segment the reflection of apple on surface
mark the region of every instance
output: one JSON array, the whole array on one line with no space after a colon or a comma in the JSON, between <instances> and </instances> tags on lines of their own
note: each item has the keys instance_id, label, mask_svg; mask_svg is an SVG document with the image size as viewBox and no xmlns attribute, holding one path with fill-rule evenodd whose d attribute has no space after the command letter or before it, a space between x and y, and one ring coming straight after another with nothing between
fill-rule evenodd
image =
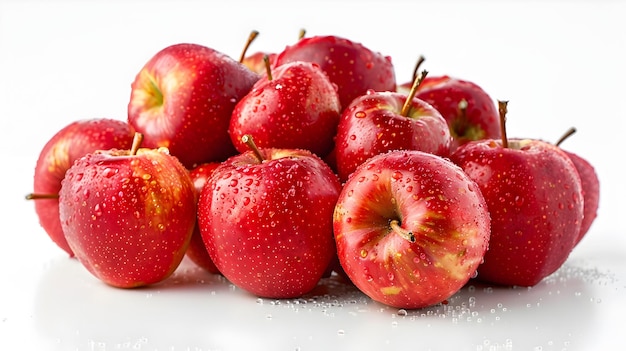
<instances>
[{"instance_id":1,"label":"reflection of apple on surface","mask_svg":"<svg viewBox=\"0 0 626 351\"><path fill-rule=\"evenodd\" d=\"M137 75L131 87L131 95L128 107L128 121L134 130L144 135L144 147L151 148L166 147L189 169L201 163L220 161L236 153L228 134L228 127L232 111L237 101L246 94L259 77L239 62L216 50L196 44L177 44L166 47L154 55L144 66Z\"/></svg>"},{"instance_id":2,"label":"reflection of apple on surface","mask_svg":"<svg viewBox=\"0 0 626 351\"><path fill-rule=\"evenodd\" d=\"M276 298L289 298L298 297L312 290L323 276L335 254L335 247L332 229L333 210L341 188L338 178L320 158L305 150L258 148L246 137L252 150L230 158L214 171L200 195L198 206L198 221L201 233L209 253L219 271L235 285L257 296Z\"/></svg>"},{"instance_id":3,"label":"reflection of apple on surface","mask_svg":"<svg viewBox=\"0 0 626 351\"><path fill-rule=\"evenodd\" d=\"M376 301L399 308L421 308L441 302L453 295L466 284L476 271L488 246L490 231L490 219L485 202L476 184L457 166L438 156L419 151L402 151L398 150L372 157L358 168L344 185L334 213L334 226L338 255L341 265L349 278L361 291Z\"/></svg>"},{"instance_id":4,"label":"reflection of apple on surface","mask_svg":"<svg viewBox=\"0 0 626 351\"><path fill-rule=\"evenodd\" d=\"M574 246L580 231L583 208L581 181L574 165L568 156L556 146L540 140L530 139L508 139L505 132L501 140L484 140L470 142L461 146L449 158L461 167L478 185L487 203L491 216L492 230L489 249L485 255L484 262L478 269L478 279L488 282L507 285L532 286L556 270L564 263ZM506 103L501 102L501 115L506 111Z\"/></svg>"},{"instance_id":5,"label":"reflection of apple on surface","mask_svg":"<svg viewBox=\"0 0 626 351\"><path fill-rule=\"evenodd\" d=\"M105 150L113 148L129 149L132 141L132 135L129 125L124 121L105 118L95 118L75 121L67 125L57 132L44 146L41 151L35 167L33 189L33 193L27 195L27 199L35 200L35 209L42 227L56 245L72 256L74 255L67 242L63 233L59 218L59 204L58 195L61 188L61 182L66 172L76 160L88 153L98 150Z\"/></svg>"},{"instance_id":6,"label":"reflection of apple on surface","mask_svg":"<svg viewBox=\"0 0 626 351\"><path fill-rule=\"evenodd\" d=\"M67 172L62 182L59 200L60 221L68 243L78 260L89 272L104 282L115 287L131 288L160 282L173 273L183 258L191 237L196 218L196 197L195 190L187 169L164 149L138 148L141 138L137 136L131 150L110 149L88 154L77 161Z\"/></svg>"}]
</instances>

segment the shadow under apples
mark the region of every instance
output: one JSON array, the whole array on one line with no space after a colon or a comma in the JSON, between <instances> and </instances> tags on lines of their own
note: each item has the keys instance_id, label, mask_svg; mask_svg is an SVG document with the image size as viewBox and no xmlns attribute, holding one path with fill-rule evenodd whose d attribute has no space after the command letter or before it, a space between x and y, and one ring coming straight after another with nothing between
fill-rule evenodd
<instances>
[{"instance_id":1,"label":"shadow under apples","mask_svg":"<svg viewBox=\"0 0 626 351\"><path fill-rule=\"evenodd\" d=\"M156 285L138 289L119 289L108 286L89 274L76 260L54 260L38 284L33 318L42 337L52 341L58 350L73 349L136 349L140 348L283 349L305 348L320 349L328 346L397 349L406 348L406 334L418 339L423 347L458 346L462 349L475 349L479 346L505 349L509 346L524 349L551 345L560 348L584 339L594 321L594 302L590 301L590 273L577 266L567 263L558 271L533 288L517 288L497 287L471 282L445 303L422 309L405 311L376 303L336 275L326 278L311 292L298 299L261 299L237 288L222 276L211 274L188 262L183 264L170 278ZM577 315L576 322L570 321L573 314Z\"/></svg>"}]
</instances>

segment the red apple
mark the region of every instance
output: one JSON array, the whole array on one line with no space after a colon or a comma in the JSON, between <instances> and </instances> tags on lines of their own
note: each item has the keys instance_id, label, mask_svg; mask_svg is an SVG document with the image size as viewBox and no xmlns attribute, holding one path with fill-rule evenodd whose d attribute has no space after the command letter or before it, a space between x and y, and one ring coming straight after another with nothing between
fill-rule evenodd
<instances>
[{"instance_id":1,"label":"red apple","mask_svg":"<svg viewBox=\"0 0 626 351\"><path fill-rule=\"evenodd\" d=\"M259 77L239 62L216 50L196 44L176 44L165 48L154 55L139 72L131 86L131 95L128 107L128 121L135 131L144 134L144 147L151 148L166 147L189 169L201 163L220 161L236 153L228 134L228 126L234 105L248 92Z\"/></svg>"},{"instance_id":2,"label":"red apple","mask_svg":"<svg viewBox=\"0 0 626 351\"><path fill-rule=\"evenodd\" d=\"M196 221L190 243L186 253L187 257L198 266L213 274L218 274L219 271L213 262L207 250L201 235L199 227ZM221 163L217 162L212 162L199 165L190 171L190 175L198 198L209 177L210 177L213 172Z\"/></svg>"},{"instance_id":3,"label":"red apple","mask_svg":"<svg viewBox=\"0 0 626 351\"><path fill-rule=\"evenodd\" d=\"M258 296L273 298L289 298L298 297L312 290L324 274L336 252L332 229L333 211L341 186L336 176L322 160L307 150L264 148L254 149L230 158L214 171L201 193L198 205L198 219L201 233L210 255L218 269L227 279L240 288Z\"/></svg>"},{"instance_id":4,"label":"red apple","mask_svg":"<svg viewBox=\"0 0 626 351\"><path fill-rule=\"evenodd\" d=\"M231 139L239 153L248 150L248 146L240 140L247 134L253 135L257 146L263 148L271 148L306 149L322 157L328 154L332 149L341 110L339 99L335 88L326 75L317 65L309 62L297 61L278 66L268 71L268 75L263 77L256 82L251 91L238 102L231 117L229 129Z\"/></svg>"},{"instance_id":5,"label":"red apple","mask_svg":"<svg viewBox=\"0 0 626 351\"><path fill-rule=\"evenodd\" d=\"M506 285L533 286L558 269L564 263L574 246L580 231L583 214L583 201L580 177L571 159L555 145L537 139L507 139L505 132L502 140L489 140L473 141L460 146L449 158L461 167L478 185L487 203L492 222L492 231L489 249L478 271L478 280Z\"/></svg>"},{"instance_id":6,"label":"red apple","mask_svg":"<svg viewBox=\"0 0 626 351\"><path fill-rule=\"evenodd\" d=\"M33 187L33 193L27 195L27 199L35 200L35 209L42 227L55 244L73 257L74 255L64 236L59 218L59 206L58 195L61 188L61 182L66 172L76 160L88 153L98 150L105 150L113 148L127 149L131 146L132 136L129 125L124 121L105 118L95 118L75 121L67 125L55 133L48 141L41 150L35 167Z\"/></svg>"},{"instance_id":7,"label":"red apple","mask_svg":"<svg viewBox=\"0 0 626 351\"><path fill-rule=\"evenodd\" d=\"M485 202L477 186L459 167L436 155L414 150L404 151L398 150L374 156L359 167L344 185L338 200L334 214L334 229L340 263L352 282L364 293L374 300L398 308L421 308L444 301L466 284L476 271L488 246L490 231L490 220Z\"/></svg>"},{"instance_id":8,"label":"red apple","mask_svg":"<svg viewBox=\"0 0 626 351\"><path fill-rule=\"evenodd\" d=\"M452 138L451 152L460 145L472 140L491 139L499 139L501 135L498 111L494 100L479 86L473 82L444 75L426 77L420 85L417 92L416 97L427 102L439 111L448 124Z\"/></svg>"},{"instance_id":9,"label":"red apple","mask_svg":"<svg viewBox=\"0 0 626 351\"><path fill-rule=\"evenodd\" d=\"M90 273L109 285L122 288L132 288L160 282L174 272L184 256L196 221L196 196L194 186L188 172L181 163L164 148L155 149L139 148L136 142L131 150L117 150L96 151L81 158L68 170L62 182L59 203L61 225L68 243L78 259Z\"/></svg>"},{"instance_id":10,"label":"red apple","mask_svg":"<svg viewBox=\"0 0 626 351\"><path fill-rule=\"evenodd\" d=\"M393 150L417 150L435 154L441 156L448 156L450 148L451 137L447 124L439 112L430 105L422 100L396 92L378 92L371 91L355 99L343 112L337 129L335 154L337 171L341 180L345 181L352 172L361 164L373 156Z\"/></svg>"},{"instance_id":11,"label":"red apple","mask_svg":"<svg viewBox=\"0 0 626 351\"><path fill-rule=\"evenodd\" d=\"M337 86L342 109L344 108L357 97L364 94L367 90L386 91L396 90L396 82L394 68L390 57L374 51L361 44L345 38L329 35L331 36L321 36L303 37L296 43L287 47L276 56L275 65L280 65L294 61L306 61L316 63L329 77L330 81Z\"/></svg>"},{"instance_id":12,"label":"red apple","mask_svg":"<svg viewBox=\"0 0 626 351\"><path fill-rule=\"evenodd\" d=\"M571 151L566 150L562 148L572 161L581 179L581 184L583 195L583 209L584 215L582 220L580 233L575 241L578 244L587 233L597 217L598 207L599 209L600 186L599 179L594 167L588 160L577 154ZM576 131L573 127L555 144L559 147L562 142Z\"/></svg>"}]
</instances>

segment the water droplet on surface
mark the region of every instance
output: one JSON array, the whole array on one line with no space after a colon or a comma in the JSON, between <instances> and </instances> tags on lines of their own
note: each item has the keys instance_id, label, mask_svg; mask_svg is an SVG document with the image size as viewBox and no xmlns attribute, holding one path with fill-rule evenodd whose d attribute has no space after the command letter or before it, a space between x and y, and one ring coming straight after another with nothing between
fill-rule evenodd
<instances>
[{"instance_id":1,"label":"water droplet on surface","mask_svg":"<svg viewBox=\"0 0 626 351\"><path fill-rule=\"evenodd\" d=\"M366 117L366 113L363 111L357 111L354 116L357 118L362 118Z\"/></svg>"}]
</instances>

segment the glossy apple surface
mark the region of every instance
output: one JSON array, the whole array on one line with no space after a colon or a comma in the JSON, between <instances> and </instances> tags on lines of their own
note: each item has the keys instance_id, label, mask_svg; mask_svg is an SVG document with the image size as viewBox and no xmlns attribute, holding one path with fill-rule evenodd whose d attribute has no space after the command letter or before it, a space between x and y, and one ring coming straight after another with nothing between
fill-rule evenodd
<instances>
[{"instance_id":1,"label":"glossy apple surface","mask_svg":"<svg viewBox=\"0 0 626 351\"><path fill-rule=\"evenodd\" d=\"M570 158L579 174L581 181L581 186L583 194L583 210L584 214L582 219L580 233L575 241L577 245L588 232L598 215L600 192L600 184L598 176L593 165L588 160L577 154L567 150L563 150Z\"/></svg>"},{"instance_id":2,"label":"glossy apple surface","mask_svg":"<svg viewBox=\"0 0 626 351\"><path fill-rule=\"evenodd\" d=\"M451 139L447 124L439 112L430 105L419 99L412 99L407 116L401 113L407 97L403 94L394 92L380 92L371 91L355 99L342 113L337 130L335 154L336 169L341 180L345 181L358 166L373 156L393 150L418 150L442 156L448 156L450 148Z\"/></svg>"},{"instance_id":3,"label":"glossy apple surface","mask_svg":"<svg viewBox=\"0 0 626 351\"><path fill-rule=\"evenodd\" d=\"M78 259L90 273L109 285L122 288L132 288L160 282L169 276L178 266L185 254L196 218L196 195L189 173L178 160L163 149L139 149L134 155L127 150L109 150L89 154L78 160L68 171L62 183L60 194L60 221L68 243Z\"/></svg>"},{"instance_id":4,"label":"glossy apple surface","mask_svg":"<svg viewBox=\"0 0 626 351\"><path fill-rule=\"evenodd\" d=\"M264 76L256 82L251 91L238 102L231 117L229 129L231 140L240 153L250 149L242 140L243 135L253 135L257 146L263 148L275 148L306 149L324 158L332 149L339 119L341 108L337 91L326 75L317 65L310 62L297 61L278 66L271 70L271 77Z\"/></svg>"},{"instance_id":5,"label":"glossy apple surface","mask_svg":"<svg viewBox=\"0 0 626 351\"><path fill-rule=\"evenodd\" d=\"M441 302L453 295L473 276L487 248L490 234L490 221L487 207L478 187L459 167L438 156L419 151L392 151L373 157L360 166L345 184L338 200L334 216L334 228L339 260L345 272L356 286L373 300L399 308L421 308Z\"/></svg>"},{"instance_id":6,"label":"glossy apple surface","mask_svg":"<svg viewBox=\"0 0 626 351\"><path fill-rule=\"evenodd\" d=\"M340 184L336 176L320 158L306 150L262 149L263 162L251 151L232 157L216 169L201 193L198 205L198 219L201 233L209 253L220 272L235 285L257 296L276 298L289 298L298 297L312 290L323 276L335 254L335 248L332 227L333 210L340 191Z\"/></svg>"},{"instance_id":7,"label":"glossy apple surface","mask_svg":"<svg viewBox=\"0 0 626 351\"><path fill-rule=\"evenodd\" d=\"M448 124L452 138L451 151L468 141L486 139L499 139L501 136L499 116L495 102L485 90L474 82L449 76L429 76L424 79L418 89L416 97L427 102L440 112Z\"/></svg>"},{"instance_id":8,"label":"glossy apple surface","mask_svg":"<svg viewBox=\"0 0 626 351\"><path fill-rule=\"evenodd\" d=\"M128 106L128 121L134 130L144 135L143 147L151 148L166 147L189 169L201 163L223 160L236 153L228 134L228 127L232 111L236 103L248 92L259 77L239 62L224 54L211 48L196 44L183 43L169 46L156 53L144 66L137 75L131 86L131 94Z\"/></svg>"},{"instance_id":9,"label":"glossy apple surface","mask_svg":"<svg viewBox=\"0 0 626 351\"><path fill-rule=\"evenodd\" d=\"M187 250L186 254L195 264L209 272L218 275L219 271L213 262L207 250L201 235L199 227L196 220L196 223L189 246ZM199 165L190 171L190 176L193 182L197 197L198 198L206 182L213 172L221 163L217 162L212 162Z\"/></svg>"},{"instance_id":10,"label":"glossy apple surface","mask_svg":"<svg viewBox=\"0 0 626 351\"><path fill-rule=\"evenodd\" d=\"M395 91L396 83L394 67L390 57L374 51L360 43L355 42L346 38L331 35L327 36L321 36L303 37L296 43L287 47L275 57L275 65L281 65L288 62L297 61L306 61L316 63L327 74L329 78L337 87L342 108L346 107L355 98L363 94L369 89L380 91Z\"/></svg>"},{"instance_id":11,"label":"glossy apple surface","mask_svg":"<svg viewBox=\"0 0 626 351\"><path fill-rule=\"evenodd\" d=\"M27 197L35 199L35 209L42 227L55 244L73 257L74 255L65 238L59 219L59 204L58 195L61 188L61 182L65 176L66 172L78 158L97 150L107 150L113 148L125 149L130 148L133 137L128 124L124 121L106 118L94 118L78 120L67 125L54 134L44 146L40 152L35 168L33 182L33 193Z\"/></svg>"},{"instance_id":12,"label":"glossy apple surface","mask_svg":"<svg viewBox=\"0 0 626 351\"><path fill-rule=\"evenodd\" d=\"M478 271L478 279L493 283L508 285L533 286L555 271L565 262L576 242L580 229L583 216L583 200L580 178L573 163L563 151L550 143L531 139L510 139L506 148L500 140L474 141L461 146L449 158L461 167L478 185L488 205L492 222L492 231L489 249Z\"/></svg>"}]
</instances>

